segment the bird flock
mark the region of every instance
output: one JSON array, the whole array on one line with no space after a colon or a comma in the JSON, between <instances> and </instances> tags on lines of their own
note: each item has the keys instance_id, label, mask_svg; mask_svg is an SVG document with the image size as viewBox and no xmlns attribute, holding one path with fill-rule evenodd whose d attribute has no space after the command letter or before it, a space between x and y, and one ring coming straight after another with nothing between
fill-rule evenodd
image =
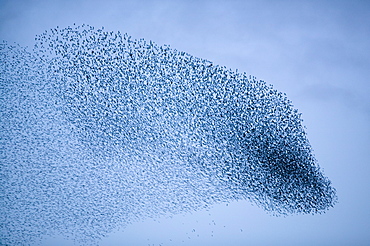
<instances>
[{"instance_id":1,"label":"bird flock","mask_svg":"<svg viewBox=\"0 0 370 246\"><path fill-rule=\"evenodd\" d=\"M189 212L210 207L214 204L246 199L275 215L323 213L334 205L337 199L335 189L319 167L307 138L300 114L285 95L264 82L244 73L239 73L183 52L142 39L137 40L119 32L109 32L86 25L63 28L54 28L36 37L33 51L3 42L0 46L0 145L0 203L1 245L27 245L51 235L62 235L82 245L96 244L111 232L143 219Z\"/></svg>"}]
</instances>

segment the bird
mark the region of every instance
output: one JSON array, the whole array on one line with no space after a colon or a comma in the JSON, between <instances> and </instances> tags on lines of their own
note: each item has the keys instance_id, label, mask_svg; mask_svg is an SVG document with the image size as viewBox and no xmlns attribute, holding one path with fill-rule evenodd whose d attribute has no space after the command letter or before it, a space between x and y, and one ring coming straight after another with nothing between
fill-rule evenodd
<instances>
[{"instance_id":1,"label":"bird","mask_svg":"<svg viewBox=\"0 0 370 246\"><path fill-rule=\"evenodd\" d=\"M135 221L160 215L184 213L205 208L217 203L239 200L247 200L274 215L322 213L333 207L337 200L335 189L318 164L307 136L301 115L287 96L256 77L224 67L167 46L162 46L118 32L109 32L86 25L65 28L57 27L36 37L32 51L6 43L0 44L1 94L1 147L3 151L1 161L1 192L3 196L0 217L2 243L13 245L24 244L54 232L63 235L73 234L78 243L94 242L118 227L124 227Z\"/></svg>"}]
</instances>

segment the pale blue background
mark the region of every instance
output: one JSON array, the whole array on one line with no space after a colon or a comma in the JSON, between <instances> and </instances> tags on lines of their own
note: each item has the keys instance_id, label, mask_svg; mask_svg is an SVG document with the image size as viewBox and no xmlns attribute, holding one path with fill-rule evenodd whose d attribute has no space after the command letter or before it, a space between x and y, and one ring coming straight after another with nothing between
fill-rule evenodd
<instances>
[{"instance_id":1,"label":"pale blue background","mask_svg":"<svg viewBox=\"0 0 370 246\"><path fill-rule=\"evenodd\" d=\"M277 89L286 93L303 115L309 138L320 164L338 192L339 203L325 214L274 218L246 202L216 205L209 211L201 211L186 215L178 215L171 219L149 220L130 225L123 231L115 233L103 241L102 245L294 245L370 245L370 162L370 98L370 1L175 1L84 1L70 0L50 1L0 0L0 39L25 45L32 46L35 35L56 26L65 27L69 25L86 23L97 27L104 26L107 30L126 32L135 38L144 38L160 44L169 44L174 48L242 72L246 72L270 83ZM69 242L57 238L45 241L43 245L68 245Z\"/></svg>"}]
</instances>

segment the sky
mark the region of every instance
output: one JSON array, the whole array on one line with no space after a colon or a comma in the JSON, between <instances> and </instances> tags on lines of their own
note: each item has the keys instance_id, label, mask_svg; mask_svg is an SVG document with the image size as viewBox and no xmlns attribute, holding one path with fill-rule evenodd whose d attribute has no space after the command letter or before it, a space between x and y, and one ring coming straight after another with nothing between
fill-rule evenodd
<instances>
[{"instance_id":1,"label":"sky","mask_svg":"<svg viewBox=\"0 0 370 246\"><path fill-rule=\"evenodd\" d=\"M178 215L169 218L149 219L132 224L123 230L113 233L102 241L101 245L293 245L369 245L370 211L368 207L370 200L370 131L368 123L370 119L370 35L370 2L366 1L182 1L69 1L46 1L0 0L0 39L32 47L36 35L56 26L65 27L74 24L86 24L128 34L134 38L151 40L160 45L167 44L176 49L240 72L246 72L272 85L278 90L284 92L302 114L308 137L321 167L337 189L338 201L335 207L320 215L293 215L285 217L274 217L245 201L214 205L210 210ZM44 240L43 245L72 245L68 241L58 238Z\"/></svg>"}]
</instances>

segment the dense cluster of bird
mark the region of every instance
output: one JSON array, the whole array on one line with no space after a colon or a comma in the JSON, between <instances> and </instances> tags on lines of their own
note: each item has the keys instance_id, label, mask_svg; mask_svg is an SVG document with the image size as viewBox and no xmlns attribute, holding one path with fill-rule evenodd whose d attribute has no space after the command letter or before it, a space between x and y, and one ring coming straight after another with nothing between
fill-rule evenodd
<instances>
[{"instance_id":1,"label":"dense cluster of bird","mask_svg":"<svg viewBox=\"0 0 370 246\"><path fill-rule=\"evenodd\" d=\"M5 43L0 45L1 155L0 202L1 244L22 245L46 235L60 234L71 237L81 244L93 243L113 230L143 218L187 212L207 207L220 202L247 199L273 214L320 213L333 206L336 200L335 190L318 166L305 132L300 115L285 95L275 90L264 82L244 73L238 73L166 46L160 46L144 40L135 40L127 35L83 25L78 27L54 28L37 37L33 51Z\"/></svg>"}]
</instances>

